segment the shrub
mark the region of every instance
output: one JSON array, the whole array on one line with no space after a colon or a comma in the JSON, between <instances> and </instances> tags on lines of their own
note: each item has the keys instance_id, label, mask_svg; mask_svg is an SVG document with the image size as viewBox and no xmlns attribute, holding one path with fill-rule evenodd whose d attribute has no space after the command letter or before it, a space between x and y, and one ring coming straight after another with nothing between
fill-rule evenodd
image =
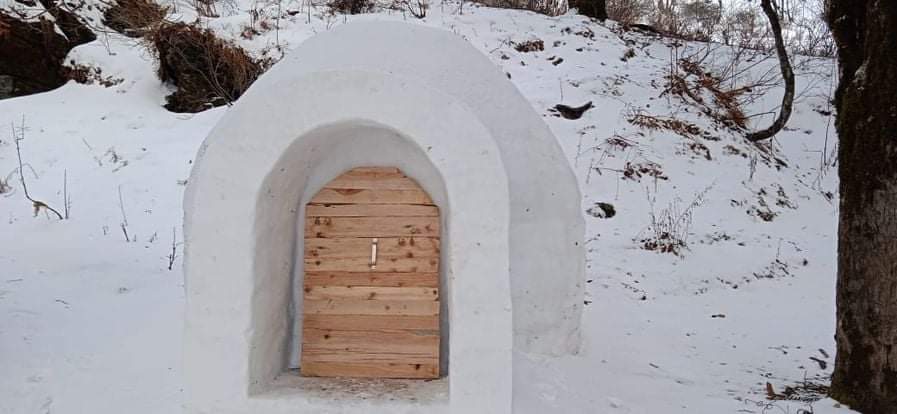
<instances>
[{"instance_id":1,"label":"shrub","mask_svg":"<svg viewBox=\"0 0 897 414\"><path fill-rule=\"evenodd\" d=\"M650 3L644 0L607 0L607 13L610 19L617 21L624 24L630 24L639 23L649 12L651 8Z\"/></svg>"},{"instance_id":2,"label":"shrub","mask_svg":"<svg viewBox=\"0 0 897 414\"><path fill-rule=\"evenodd\" d=\"M534 12L551 16L557 16L567 12L567 2L559 0L476 0L477 2L489 7L515 9L529 10Z\"/></svg>"},{"instance_id":3,"label":"shrub","mask_svg":"<svg viewBox=\"0 0 897 414\"><path fill-rule=\"evenodd\" d=\"M644 236L637 239L644 249L663 253L671 253L678 256L682 255L683 251L688 249L688 238L696 209L703 204L707 194L712 189L712 184L696 195L693 201L683 207L680 199L676 198L665 208L659 212L655 212L655 196L648 192L648 200L650 208L650 223Z\"/></svg>"},{"instance_id":4,"label":"shrub","mask_svg":"<svg viewBox=\"0 0 897 414\"><path fill-rule=\"evenodd\" d=\"M257 78L266 68L268 62L259 62L248 56L244 50L215 36L210 30L182 23L163 24L151 34L150 40L159 62L158 75L163 82L169 82L177 87L177 91L167 97L166 109L176 112L197 112L234 102Z\"/></svg>"},{"instance_id":5,"label":"shrub","mask_svg":"<svg viewBox=\"0 0 897 414\"><path fill-rule=\"evenodd\" d=\"M373 12L376 3L372 0L329 0L328 6L333 13L350 14L359 14Z\"/></svg>"},{"instance_id":6,"label":"shrub","mask_svg":"<svg viewBox=\"0 0 897 414\"><path fill-rule=\"evenodd\" d=\"M151 0L118 0L104 11L103 23L110 28L129 37L141 37L154 27L162 23L168 12L168 8L160 5Z\"/></svg>"},{"instance_id":7,"label":"shrub","mask_svg":"<svg viewBox=\"0 0 897 414\"><path fill-rule=\"evenodd\" d=\"M576 9L580 14L603 21L608 18L606 7L606 2L603 0L569 0L569 6Z\"/></svg>"}]
</instances>

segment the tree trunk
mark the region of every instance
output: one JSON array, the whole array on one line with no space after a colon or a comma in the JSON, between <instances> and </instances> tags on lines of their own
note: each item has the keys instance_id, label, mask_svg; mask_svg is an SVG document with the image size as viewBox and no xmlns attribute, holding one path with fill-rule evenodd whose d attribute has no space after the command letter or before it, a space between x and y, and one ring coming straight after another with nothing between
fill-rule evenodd
<instances>
[{"instance_id":1,"label":"tree trunk","mask_svg":"<svg viewBox=\"0 0 897 414\"><path fill-rule=\"evenodd\" d=\"M836 98L838 112L837 129L839 136L840 213L838 250L837 315L836 339L837 353L831 391L833 397L866 414L893 414L897 406L897 2L890 0L831 0L827 17L839 50L840 78Z\"/></svg>"}]
</instances>

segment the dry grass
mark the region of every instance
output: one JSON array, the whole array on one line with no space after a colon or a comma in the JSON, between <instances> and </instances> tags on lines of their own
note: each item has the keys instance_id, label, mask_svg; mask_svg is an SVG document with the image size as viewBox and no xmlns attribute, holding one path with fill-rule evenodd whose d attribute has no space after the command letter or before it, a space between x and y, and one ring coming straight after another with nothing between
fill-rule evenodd
<instances>
[{"instance_id":1,"label":"dry grass","mask_svg":"<svg viewBox=\"0 0 897 414\"><path fill-rule=\"evenodd\" d=\"M103 20L104 24L116 31L130 37L141 37L155 28L162 24L169 11L169 7L164 7L151 0L116 0L111 6L104 11Z\"/></svg>"},{"instance_id":2,"label":"dry grass","mask_svg":"<svg viewBox=\"0 0 897 414\"><path fill-rule=\"evenodd\" d=\"M544 51L544 43L541 39L532 40L516 43L514 43L514 49L519 52L524 53L540 51Z\"/></svg>"},{"instance_id":3,"label":"dry grass","mask_svg":"<svg viewBox=\"0 0 897 414\"><path fill-rule=\"evenodd\" d=\"M721 109L721 113L717 112L715 118L730 127L746 128L747 118L742 109L739 101L739 97L746 93L751 91L751 87L742 87L734 89L727 89L722 86L723 82L720 78L706 71L697 63L687 59L683 59L678 63L684 72L697 78L696 84L711 93L717 106Z\"/></svg>"},{"instance_id":4,"label":"dry grass","mask_svg":"<svg viewBox=\"0 0 897 414\"><path fill-rule=\"evenodd\" d=\"M376 4L373 0L330 0L327 5L332 13L347 14L356 14L369 13L374 11Z\"/></svg>"},{"instance_id":5,"label":"dry grass","mask_svg":"<svg viewBox=\"0 0 897 414\"><path fill-rule=\"evenodd\" d=\"M108 88L122 83L123 79L110 76L104 76L101 68L97 67L79 64L75 64L72 60L68 66L64 66L63 69L65 71L67 78L82 84L98 84Z\"/></svg>"},{"instance_id":6,"label":"dry grass","mask_svg":"<svg viewBox=\"0 0 897 414\"><path fill-rule=\"evenodd\" d=\"M636 112L627 119L631 124L647 129L654 130L668 130L676 133L686 138L693 139L700 136L703 132L701 128L696 125L689 122L673 118L656 116Z\"/></svg>"},{"instance_id":7,"label":"dry grass","mask_svg":"<svg viewBox=\"0 0 897 414\"><path fill-rule=\"evenodd\" d=\"M622 170L623 178L638 182L640 182L643 177L650 177L656 180L667 180L670 178L665 175L661 166L655 162L647 161L642 162L627 162Z\"/></svg>"},{"instance_id":8,"label":"dry grass","mask_svg":"<svg viewBox=\"0 0 897 414\"><path fill-rule=\"evenodd\" d=\"M265 69L268 63L254 60L241 48L217 37L209 30L182 23L161 25L148 39L159 60L158 75L163 82L168 82L177 87L177 91L167 97L166 109L176 112L199 112L210 108L232 103L241 96Z\"/></svg>"},{"instance_id":9,"label":"dry grass","mask_svg":"<svg viewBox=\"0 0 897 414\"><path fill-rule=\"evenodd\" d=\"M637 239L643 249L664 253L671 253L680 257L688 247L688 239L692 222L693 222L695 210L702 205L712 186L710 186L697 194L691 202L683 206L681 200L677 198L670 202L668 206L658 212L655 211L655 196L649 192L647 195L650 208L650 223L644 237Z\"/></svg>"}]
</instances>

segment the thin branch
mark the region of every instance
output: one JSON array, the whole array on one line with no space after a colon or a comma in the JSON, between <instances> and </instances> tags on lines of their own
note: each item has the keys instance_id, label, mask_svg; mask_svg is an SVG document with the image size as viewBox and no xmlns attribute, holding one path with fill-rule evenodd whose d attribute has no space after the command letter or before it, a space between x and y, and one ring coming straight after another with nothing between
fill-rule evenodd
<instances>
[{"instance_id":1,"label":"thin branch","mask_svg":"<svg viewBox=\"0 0 897 414\"><path fill-rule=\"evenodd\" d=\"M41 209L45 209L54 213L61 221L65 218L59 212L42 201L36 200L32 198L28 190L25 178L20 146L20 141L24 139L24 116L23 118L21 130L21 134L17 134L15 124L11 124L11 129L13 136L13 140L15 143L19 167L19 176L26 199L30 201L34 208L34 214L36 217Z\"/></svg>"},{"instance_id":2,"label":"thin branch","mask_svg":"<svg viewBox=\"0 0 897 414\"><path fill-rule=\"evenodd\" d=\"M125 211L123 204L123 198L121 190L121 185L119 185L118 188L118 194L120 211L122 216L122 223L125 227L126 226L128 225L128 221L126 216Z\"/></svg>"},{"instance_id":3,"label":"thin branch","mask_svg":"<svg viewBox=\"0 0 897 414\"><path fill-rule=\"evenodd\" d=\"M176 249L177 245L176 238L176 227L172 227L172 237L171 252L168 257L168 269L170 272L173 268L174 263L177 256L177 252Z\"/></svg>"},{"instance_id":4,"label":"thin branch","mask_svg":"<svg viewBox=\"0 0 897 414\"><path fill-rule=\"evenodd\" d=\"M65 219L69 219L70 200L68 196L67 187L67 169L64 169L64 181L63 188L64 210L64 215Z\"/></svg>"}]
</instances>

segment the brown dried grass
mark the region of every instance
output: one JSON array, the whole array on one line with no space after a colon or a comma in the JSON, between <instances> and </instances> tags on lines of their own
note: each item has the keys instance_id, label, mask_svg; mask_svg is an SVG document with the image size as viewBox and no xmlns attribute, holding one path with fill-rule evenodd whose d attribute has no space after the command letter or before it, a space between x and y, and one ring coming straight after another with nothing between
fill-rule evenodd
<instances>
[{"instance_id":1,"label":"brown dried grass","mask_svg":"<svg viewBox=\"0 0 897 414\"><path fill-rule=\"evenodd\" d=\"M111 6L104 11L103 23L110 28L129 37L141 37L150 32L163 23L169 11L169 7L164 7L151 0L116 0Z\"/></svg>"},{"instance_id":2,"label":"brown dried grass","mask_svg":"<svg viewBox=\"0 0 897 414\"><path fill-rule=\"evenodd\" d=\"M269 64L267 61L257 61L251 57L241 48L216 36L210 30L183 23L162 24L157 30L153 31L148 39L156 53L159 62L158 75L163 82L168 82L177 87L177 91L167 97L166 109L176 112L199 112L210 108L232 103L243 94L254 81L262 74Z\"/></svg>"}]
</instances>

